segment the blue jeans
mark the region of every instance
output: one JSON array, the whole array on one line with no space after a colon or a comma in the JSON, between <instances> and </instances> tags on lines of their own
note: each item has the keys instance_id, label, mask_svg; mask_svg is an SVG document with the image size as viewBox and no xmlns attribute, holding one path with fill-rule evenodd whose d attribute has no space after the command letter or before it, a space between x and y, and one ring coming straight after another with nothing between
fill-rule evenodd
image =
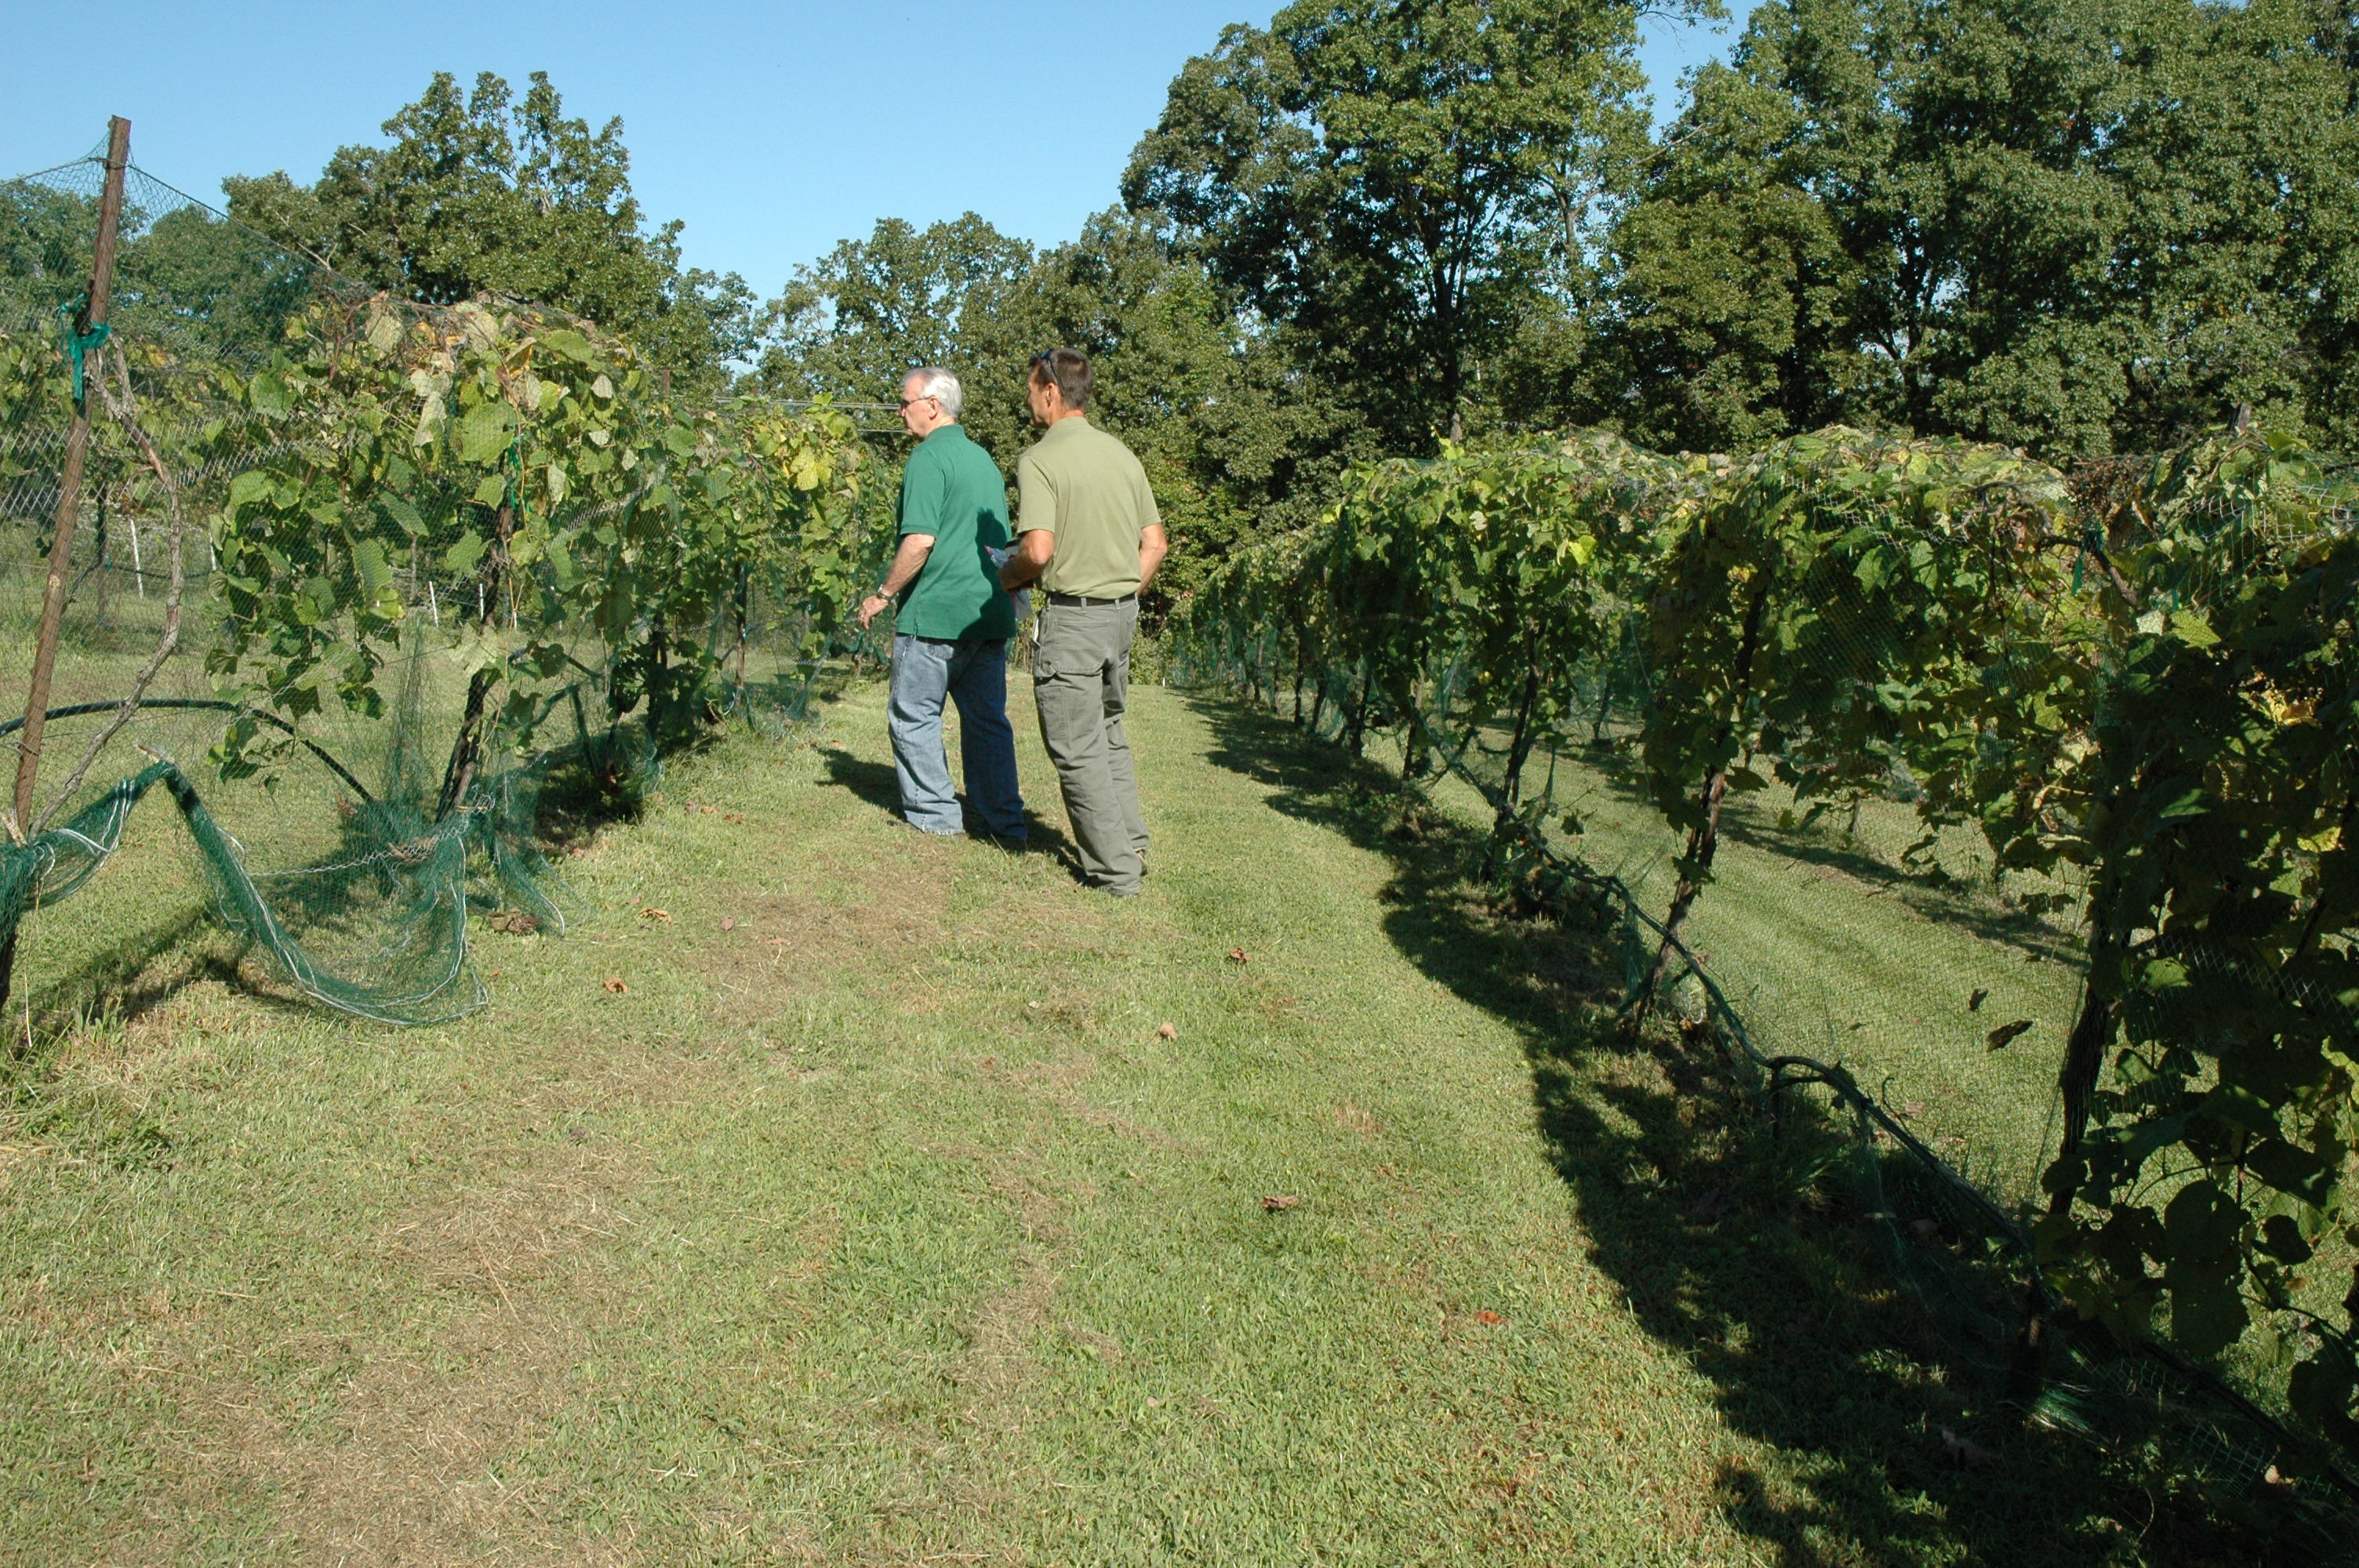
<instances>
[{"instance_id":1,"label":"blue jeans","mask_svg":"<svg viewBox=\"0 0 2359 1568\"><path fill-rule=\"evenodd\" d=\"M953 788L941 731L945 697L954 702L961 720L962 767L971 806L987 831L1003 838L1023 839L1027 832L1017 778L1012 730L1006 713L1006 639L950 641L897 633L893 639L888 720L904 815L913 827L932 834L957 835L964 826Z\"/></svg>"}]
</instances>

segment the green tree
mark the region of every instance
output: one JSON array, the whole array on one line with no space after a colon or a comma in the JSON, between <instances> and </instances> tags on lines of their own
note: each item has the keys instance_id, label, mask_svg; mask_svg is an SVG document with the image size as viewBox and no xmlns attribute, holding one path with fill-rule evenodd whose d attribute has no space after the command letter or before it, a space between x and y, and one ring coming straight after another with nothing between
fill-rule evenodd
<instances>
[{"instance_id":1,"label":"green tree","mask_svg":"<svg viewBox=\"0 0 2359 1568\"><path fill-rule=\"evenodd\" d=\"M781 296L765 308L768 338L756 373L766 390L807 395L824 394L856 401L895 401L906 371L923 364L954 365L968 299L978 291L1006 287L1024 276L1033 261L1033 249L970 212L919 229L900 219L880 219L866 240L844 240L815 265L800 267Z\"/></svg>"},{"instance_id":2,"label":"green tree","mask_svg":"<svg viewBox=\"0 0 2359 1568\"><path fill-rule=\"evenodd\" d=\"M1363 426L1338 412L1343 400L1321 394L1268 329L1242 316L1200 260L1177 253L1165 227L1117 211L1093 215L1075 240L1038 254L973 214L920 229L901 220L882 220L866 239L844 241L766 308L771 332L756 377L771 392L889 402L908 368L939 362L959 373L967 392L962 423L1008 472L1033 438L1024 391L1032 358L1049 346L1074 346L1092 356L1097 384L1092 416L1132 445L1148 469L1176 546L1164 589L1181 594L1247 534L1309 522Z\"/></svg>"},{"instance_id":3,"label":"green tree","mask_svg":"<svg viewBox=\"0 0 2359 1568\"><path fill-rule=\"evenodd\" d=\"M423 95L383 124L390 146L347 146L334 154L317 183L303 187L283 173L225 180L233 217L365 283L424 304L453 303L486 291L571 311L643 344L658 372L709 388L727 379L728 362L754 348L753 297L741 279L680 267L678 222L648 232L628 179L629 158L619 117L593 132L583 119L569 117L546 74L535 72L521 101L504 79L486 71L465 94L449 73L435 74Z\"/></svg>"},{"instance_id":4,"label":"green tree","mask_svg":"<svg viewBox=\"0 0 2359 1568\"><path fill-rule=\"evenodd\" d=\"M1161 120L1136 150L1122 189L1131 209L1162 215L1239 304L1278 330L1291 356L1399 449L1428 450L1440 433L1458 427L1529 333L1534 314L1562 316L1586 265L1600 202L1623 189L1646 135L1634 50L1639 7L1614 0L1299 0L1262 28L1230 27L1212 53L1190 60L1172 85ZM1679 15L1721 15L1716 0L1680 0Z\"/></svg>"},{"instance_id":5,"label":"green tree","mask_svg":"<svg viewBox=\"0 0 2359 1568\"><path fill-rule=\"evenodd\" d=\"M11 327L31 322L79 294L87 286L97 224L96 200L26 181L0 185L0 307L7 309Z\"/></svg>"},{"instance_id":6,"label":"green tree","mask_svg":"<svg viewBox=\"0 0 2359 1568\"><path fill-rule=\"evenodd\" d=\"M1764 0L1728 68L1701 72L1690 107L1655 151L1643 197L1619 217L1611 248L1615 311L1593 370L1593 407L1647 440L1727 447L1839 420L1999 440L2060 457L2160 447L2245 405L2340 444L2359 434L2349 372L2359 310L2359 132L2348 12L2321 0Z\"/></svg>"},{"instance_id":7,"label":"green tree","mask_svg":"<svg viewBox=\"0 0 2359 1568\"><path fill-rule=\"evenodd\" d=\"M1246 536L1310 522L1361 427L1304 377L1272 333L1243 319L1201 263L1175 251L1169 234L1151 222L1112 211L1092 217L1078 239L1041 254L1023 275L978 290L969 302L955 351L969 385L968 427L1011 471L1016 456L1034 437L1023 395L1032 356L1052 344L1074 347L1092 356L1096 386L1092 416L1132 445L1147 466L1175 547L1163 589L1173 597L1187 591Z\"/></svg>"}]
</instances>

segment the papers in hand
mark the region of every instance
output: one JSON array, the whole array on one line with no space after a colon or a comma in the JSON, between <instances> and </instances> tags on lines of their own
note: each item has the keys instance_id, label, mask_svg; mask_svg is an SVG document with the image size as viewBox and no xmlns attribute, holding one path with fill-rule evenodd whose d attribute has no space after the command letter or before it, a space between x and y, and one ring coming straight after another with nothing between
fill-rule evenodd
<instances>
[{"instance_id":1,"label":"papers in hand","mask_svg":"<svg viewBox=\"0 0 2359 1568\"><path fill-rule=\"evenodd\" d=\"M1031 596L1027 589L1007 590L1014 615L1019 624L1028 619L1032 612ZM1002 570L1016 555L1016 546L983 547L995 574Z\"/></svg>"}]
</instances>

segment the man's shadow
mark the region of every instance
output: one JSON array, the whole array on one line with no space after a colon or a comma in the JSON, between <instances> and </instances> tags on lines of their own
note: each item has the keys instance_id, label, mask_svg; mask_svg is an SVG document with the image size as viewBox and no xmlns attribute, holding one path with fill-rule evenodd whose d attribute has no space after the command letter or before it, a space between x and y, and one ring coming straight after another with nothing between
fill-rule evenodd
<instances>
[{"instance_id":1,"label":"man's shadow","mask_svg":"<svg viewBox=\"0 0 2359 1568\"><path fill-rule=\"evenodd\" d=\"M831 746L822 752L828 784L847 790L867 804L893 815L899 815L899 795L896 773L890 765L862 759L839 747Z\"/></svg>"},{"instance_id":2,"label":"man's shadow","mask_svg":"<svg viewBox=\"0 0 2359 1568\"><path fill-rule=\"evenodd\" d=\"M897 819L901 815L899 786L894 768L888 764L860 758L838 746L822 750L826 784L846 790L868 805ZM1025 815L1028 837L1022 848L1028 852L1049 856L1065 868L1077 882L1086 882L1077 848L1060 827L1048 820L1027 803ZM970 810L964 822L970 836L1004 845L1009 841L994 838Z\"/></svg>"}]
</instances>

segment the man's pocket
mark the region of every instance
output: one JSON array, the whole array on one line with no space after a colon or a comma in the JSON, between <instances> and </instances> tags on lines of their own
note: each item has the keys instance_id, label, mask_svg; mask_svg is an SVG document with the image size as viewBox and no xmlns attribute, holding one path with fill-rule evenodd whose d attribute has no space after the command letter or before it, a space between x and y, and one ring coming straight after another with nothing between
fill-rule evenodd
<instances>
[{"instance_id":1,"label":"man's pocket","mask_svg":"<svg viewBox=\"0 0 2359 1568\"><path fill-rule=\"evenodd\" d=\"M1035 681L1059 677L1093 677L1104 672L1112 652L1109 644L1113 611L1096 607L1051 605L1043 608L1038 619L1033 666Z\"/></svg>"},{"instance_id":2,"label":"man's pocket","mask_svg":"<svg viewBox=\"0 0 2359 1568\"><path fill-rule=\"evenodd\" d=\"M1054 678L1062 670L1071 670L1074 664L1070 628L1064 625L1064 615L1059 607L1051 605L1041 609L1033 624L1032 676L1036 683Z\"/></svg>"}]
</instances>

